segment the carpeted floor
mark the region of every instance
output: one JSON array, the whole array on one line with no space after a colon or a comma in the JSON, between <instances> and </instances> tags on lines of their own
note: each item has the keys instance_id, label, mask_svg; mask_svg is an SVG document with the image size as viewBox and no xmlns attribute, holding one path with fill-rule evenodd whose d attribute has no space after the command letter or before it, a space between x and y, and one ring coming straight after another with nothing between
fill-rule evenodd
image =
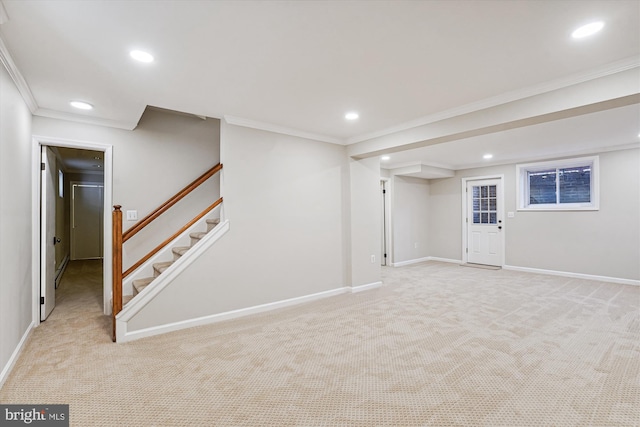
<instances>
[{"instance_id":1,"label":"carpeted floor","mask_svg":"<svg viewBox=\"0 0 640 427\"><path fill-rule=\"evenodd\" d=\"M101 316L99 266L91 262L71 263L58 291L57 306L50 318L34 331L26 349L0 393L0 403L70 403L71 426L555 426L640 426L640 287L538 275L501 270L494 271L433 262L383 270L383 288L356 294L345 294L309 304L123 344L110 343L108 318ZM86 278L93 270L95 279Z\"/></svg>"}]
</instances>

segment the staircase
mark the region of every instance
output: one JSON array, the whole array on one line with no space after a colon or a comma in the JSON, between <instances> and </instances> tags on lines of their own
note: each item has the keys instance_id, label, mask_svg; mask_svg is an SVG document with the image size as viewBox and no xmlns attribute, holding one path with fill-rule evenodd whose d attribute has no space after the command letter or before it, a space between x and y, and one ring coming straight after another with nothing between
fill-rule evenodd
<instances>
[{"instance_id":1,"label":"staircase","mask_svg":"<svg viewBox=\"0 0 640 427\"><path fill-rule=\"evenodd\" d=\"M193 232L189 234L191 241L190 246L176 246L172 248L173 260L171 261L158 262L153 264L153 277L146 277L133 280L132 284L133 290L133 295L123 296L123 304L125 305L145 288L150 285L177 260L184 255L192 248L199 243L202 238L209 232L213 230L220 222L220 218L206 219L207 230L203 232Z\"/></svg>"},{"instance_id":2,"label":"staircase","mask_svg":"<svg viewBox=\"0 0 640 427\"><path fill-rule=\"evenodd\" d=\"M193 181L156 209L126 231L122 232L122 213L120 205L115 205L113 213L112 254L113 267L112 290L112 339L116 342L116 318L126 304L128 314L134 314L145 299L154 298L157 293L162 291L171 281L212 243L229 230L228 221L224 221L221 227L200 245L202 239L221 224L220 218L206 219L206 215L212 215L213 210L223 202L222 196L177 231L123 272L123 244L133 237L140 231L210 178L222 170L222 164L218 163ZM166 273L160 281L141 297L140 304L136 304L135 298L164 273ZM127 282L132 295L123 295L123 279L130 275ZM193 231L193 227L200 227L206 223L206 231ZM193 257L180 259L194 247ZM169 249L170 245L183 245L187 243L190 238L190 246L176 246ZM172 261L158 261L172 256ZM151 278L137 276L153 274Z\"/></svg>"}]
</instances>

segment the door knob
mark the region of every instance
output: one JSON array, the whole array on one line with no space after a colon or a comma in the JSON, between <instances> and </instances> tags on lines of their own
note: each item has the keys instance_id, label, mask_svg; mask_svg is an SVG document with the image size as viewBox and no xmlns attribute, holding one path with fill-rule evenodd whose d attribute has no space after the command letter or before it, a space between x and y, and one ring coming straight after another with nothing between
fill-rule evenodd
<instances>
[{"instance_id":1,"label":"door knob","mask_svg":"<svg viewBox=\"0 0 640 427\"><path fill-rule=\"evenodd\" d=\"M502 228L502 226L498 226L498 229L501 230Z\"/></svg>"}]
</instances>

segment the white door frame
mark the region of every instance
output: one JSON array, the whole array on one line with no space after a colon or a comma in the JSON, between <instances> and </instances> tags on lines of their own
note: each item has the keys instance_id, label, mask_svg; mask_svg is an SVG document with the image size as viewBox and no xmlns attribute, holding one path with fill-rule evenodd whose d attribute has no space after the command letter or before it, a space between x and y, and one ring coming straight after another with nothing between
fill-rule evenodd
<instances>
[{"instance_id":1,"label":"white door frame","mask_svg":"<svg viewBox=\"0 0 640 427\"><path fill-rule=\"evenodd\" d=\"M467 213L467 183L471 181L476 181L490 179L500 179L500 190L498 194L499 197L502 202L500 206L499 217L505 219L504 180L504 174L499 174L497 175L491 175L471 177L463 177L461 181L462 229L462 258L463 263L468 263L467 246L467 236L468 232ZM502 248L502 253L500 263L501 267L505 265L505 256L506 252L505 241L505 235L506 231L505 222L503 219L503 227L500 236Z\"/></svg>"},{"instance_id":2,"label":"white door frame","mask_svg":"<svg viewBox=\"0 0 640 427\"><path fill-rule=\"evenodd\" d=\"M101 143L63 139L43 136L32 135L32 231L32 260L41 260L40 248L40 233L35 231L40 229L40 213L41 169L40 164L41 146L61 147L97 151L102 151L104 155L104 244L103 277L103 312L107 315L111 314L112 258L112 199L113 195L112 188L113 174L112 145ZM36 326L40 324L40 262L32 262L32 283L33 295L32 318Z\"/></svg>"},{"instance_id":3,"label":"white door frame","mask_svg":"<svg viewBox=\"0 0 640 427\"><path fill-rule=\"evenodd\" d=\"M384 183L385 195L384 202L385 200L383 221L384 233L384 244L381 251L383 259L385 266L392 266L391 253L390 248L392 247L391 242L390 222L391 214L391 180L388 178L381 177L380 181ZM384 261L384 254L388 255Z\"/></svg>"}]
</instances>

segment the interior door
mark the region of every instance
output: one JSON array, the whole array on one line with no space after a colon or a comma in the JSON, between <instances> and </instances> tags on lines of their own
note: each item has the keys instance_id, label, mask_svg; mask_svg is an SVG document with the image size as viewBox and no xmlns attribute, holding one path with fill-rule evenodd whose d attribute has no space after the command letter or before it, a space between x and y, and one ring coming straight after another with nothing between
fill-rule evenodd
<instances>
[{"instance_id":1,"label":"interior door","mask_svg":"<svg viewBox=\"0 0 640 427\"><path fill-rule=\"evenodd\" d=\"M381 239L381 249L380 258L381 266L386 266L387 264L386 259L387 261L386 221L386 190L385 181L381 181L381 193L382 197L381 202L382 215Z\"/></svg>"},{"instance_id":2,"label":"interior door","mask_svg":"<svg viewBox=\"0 0 640 427\"><path fill-rule=\"evenodd\" d=\"M472 263L496 266L501 266L503 257L502 218L503 203L501 199L502 195L500 179L486 179L488 180L467 181L467 262Z\"/></svg>"},{"instance_id":3,"label":"interior door","mask_svg":"<svg viewBox=\"0 0 640 427\"><path fill-rule=\"evenodd\" d=\"M46 146L42 146L41 157L42 168L41 177L41 275L40 281L41 285L40 297L41 307L41 321L44 321L50 314L55 306L55 250L54 246L56 242L55 232L56 220L56 166L55 156L51 149Z\"/></svg>"},{"instance_id":4,"label":"interior door","mask_svg":"<svg viewBox=\"0 0 640 427\"><path fill-rule=\"evenodd\" d=\"M71 214L71 260L103 258L103 186L99 184L72 183Z\"/></svg>"}]
</instances>

